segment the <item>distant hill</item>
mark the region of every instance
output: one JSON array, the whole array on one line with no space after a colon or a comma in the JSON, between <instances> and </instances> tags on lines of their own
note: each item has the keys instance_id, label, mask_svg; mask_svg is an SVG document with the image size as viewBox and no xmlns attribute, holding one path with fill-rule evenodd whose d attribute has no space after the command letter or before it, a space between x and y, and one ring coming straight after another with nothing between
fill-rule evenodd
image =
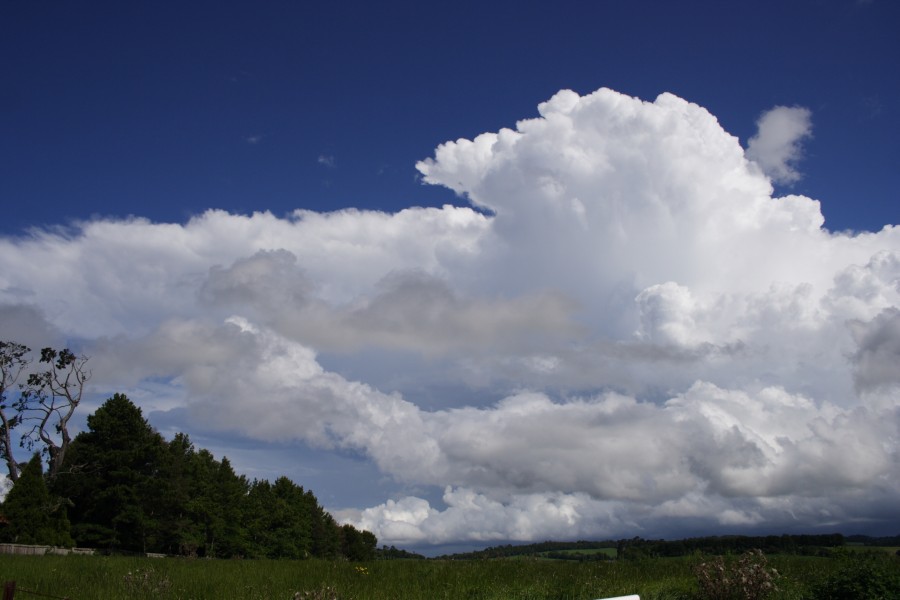
<instances>
[{"instance_id":1,"label":"distant hill","mask_svg":"<svg viewBox=\"0 0 900 600\"><path fill-rule=\"evenodd\" d=\"M560 542L550 541L521 545L513 545L509 544L501 546L489 547L483 550L439 556L440 559L469 560L538 556L550 553L559 553L579 551L592 551L617 548L617 542L612 540L604 541L590 541Z\"/></svg>"},{"instance_id":2,"label":"distant hill","mask_svg":"<svg viewBox=\"0 0 900 600\"><path fill-rule=\"evenodd\" d=\"M380 560L415 559L425 559L425 556L417 553L401 549L399 549L392 545L389 547L385 545L380 548L375 550L375 559Z\"/></svg>"},{"instance_id":3,"label":"distant hill","mask_svg":"<svg viewBox=\"0 0 900 600\"><path fill-rule=\"evenodd\" d=\"M707 554L741 553L751 549L760 549L767 553L817 555L828 554L830 549L848 544L870 546L900 546L900 536L886 537L875 537L860 535L846 536L836 533L830 534L750 536L736 535L689 538L678 540L651 540L638 537L630 539L594 541L549 541L518 545L509 544L491 547L477 551L444 555L436 558L452 560L477 560L532 557L571 560L607 560L611 558L630 558L689 555L697 552Z\"/></svg>"},{"instance_id":4,"label":"distant hill","mask_svg":"<svg viewBox=\"0 0 900 600\"><path fill-rule=\"evenodd\" d=\"M852 535L846 537L846 542L850 544L867 546L888 547L900 546L900 535L884 537L874 537L862 535Z\"/></svg>"}]
</instances>

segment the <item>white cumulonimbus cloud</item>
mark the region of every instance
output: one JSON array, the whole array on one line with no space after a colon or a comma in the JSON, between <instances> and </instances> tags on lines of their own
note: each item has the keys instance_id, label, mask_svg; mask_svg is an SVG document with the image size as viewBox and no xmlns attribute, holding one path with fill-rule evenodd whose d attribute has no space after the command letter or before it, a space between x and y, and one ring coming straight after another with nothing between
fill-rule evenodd
<instances>
[{"instance_id":1,"label":"white cumulonimbus cloud","mask_svg":"<svg viewBox=\"0 0 900 600\"><path fill-rule=\"evenodd\" d=\"M340 518L372 530L383 543L423 544L689 532L758 527L805 529L893 520L899 498L900 378L895 374L900 345L900 233L896 227L851 236L828 231L818 201L798 195L774 197L772 183L794 178L799 143L810 133L809 111L779 107L764 116L747 152L705 109L667 93L649 103L604 89L583 97L565 90L539 106L539 116L495 133L445 143L417 166L426 183L446 186L484 211L462 207L412 208L393 214L365 211L240 216L212 210L183 224L104 220L0 240L0 319L5 330L83 340L99 389L134 390L151 382L166 389L166 409L176 408L216 429L264 441L301 441L323 451L352 451L397 482L397 496L370 508L338 499ZM366 368L373 357L392 368Z\"/></svg>"}]
</instances>

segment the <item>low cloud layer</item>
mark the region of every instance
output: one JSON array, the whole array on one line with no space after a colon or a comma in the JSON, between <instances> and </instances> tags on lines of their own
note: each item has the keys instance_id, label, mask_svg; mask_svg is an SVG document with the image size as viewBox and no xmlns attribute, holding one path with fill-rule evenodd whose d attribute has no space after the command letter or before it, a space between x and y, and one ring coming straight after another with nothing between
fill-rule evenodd
<instances>
[{"instance_id":1,"label":"low cloud layer","mask_svg":"<svg viewBox=\"0 0 900 600\"><path fill-rule=\"evenodd\" d=\"M897 521L900 416L900 230L894 227L852 236L827 230L819 201L801 196L773 197L773 184L796 181L800 142L809 137L811 117L807 109L777 107L764 115L746 151L705 109L667 93L650 103L604 89L584 97L565 90L539 106L539 116L494 133L448 142L416 166L425 183L448 187L477 207L412 208L393 214L364 211L237 215L212 210L182 224L100 220L0 240L1 327L34 346L51 337L78 341L91 358L97 392L156 388L158 410L178 410L211 428L266 442L300 441L320 450L357 453L396 483L397 495L369 508L344 497L333 502L341 518L375 532L381 543L416 544L720 531L738 528L812 529ZM373 355L392 369L365 368Z\"/></svg>"}]
</instances>

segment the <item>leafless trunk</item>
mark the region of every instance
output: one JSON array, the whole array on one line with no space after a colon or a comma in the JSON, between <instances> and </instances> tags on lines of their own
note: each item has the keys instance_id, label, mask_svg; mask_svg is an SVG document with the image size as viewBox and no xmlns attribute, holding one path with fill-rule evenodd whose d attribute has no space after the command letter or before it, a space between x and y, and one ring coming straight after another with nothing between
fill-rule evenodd
<instances>
[{"instance_id":1,"label":"leafless trunk","mask_svg":"<svg viewBox=\"0 0 900 600\"><path fill-rule=\"evenodd\" d=\"M6 463L9 479L14 482L18 480L19 466L13 455L13 447L11 431L21 420L19 413L10 416L6 413L9 406L7 394L16 387L19 377L31 361L24 356L31 350L26 346L14 342L0 341L0 456Z\"/></svg>"},{"instance_id":2,"label":"leafless trunk","mask_svg":"<svg viewBox=\"0 0 900 600\"><path fill-rule=\"evenodd\" d=\"M28 381L28 389L22 396L19 408L24 420L34 422L32 428L23 439L29 446L33 446L36 436L44 446L49 457L48 477L53 478L62 467L71 439L68 429L68 423L81 401L85 385L90 377L90 372L86 369L87 357L76 357L68 348L58 352L51 348L43 348L40 362L50 364L46 371L30 375Z\"/></svg>"}]
</instances>

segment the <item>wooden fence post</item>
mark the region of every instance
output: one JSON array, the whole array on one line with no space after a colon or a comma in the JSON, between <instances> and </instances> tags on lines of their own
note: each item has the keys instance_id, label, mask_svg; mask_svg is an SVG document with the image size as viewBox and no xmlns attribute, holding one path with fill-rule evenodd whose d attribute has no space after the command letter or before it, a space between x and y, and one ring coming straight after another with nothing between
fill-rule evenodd
<instances>
[{"instance_id":1,"label":"wooden fence post","mask_svg":"<svg viewBox=\"0 0 900 600\"><path fill-rule=\"evenodd\" d=\"M3 600L14 600L14 597L16 585L15 581L8 581L4 583Z\"/></svg>"}]
</instances>

